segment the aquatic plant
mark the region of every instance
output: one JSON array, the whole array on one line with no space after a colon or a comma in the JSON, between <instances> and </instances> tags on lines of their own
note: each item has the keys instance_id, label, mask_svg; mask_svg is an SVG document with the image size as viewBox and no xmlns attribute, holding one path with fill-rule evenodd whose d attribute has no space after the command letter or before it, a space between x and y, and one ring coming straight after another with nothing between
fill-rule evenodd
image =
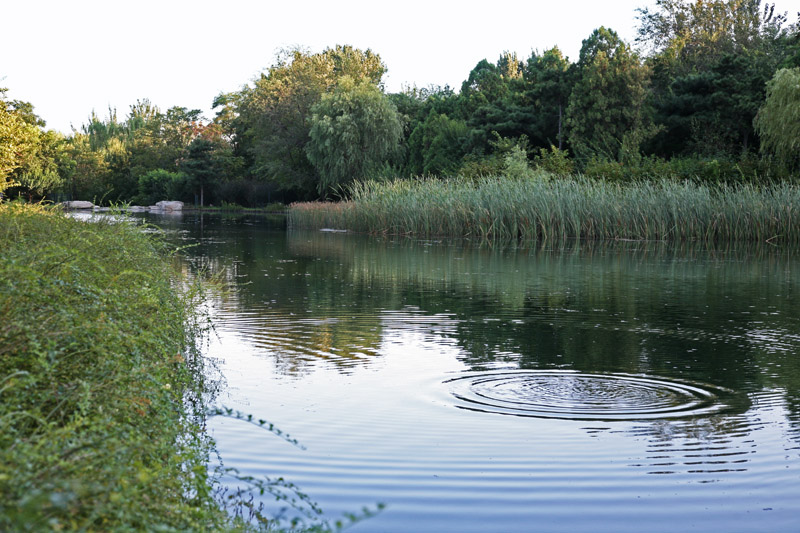
<instances>
[{"instance_id":1,"label":"aquatic plant","mask_svg":"<svg viewBox=\"0 0 800 533\"><path fill-rule=\"evenodd\" d=\"M291 205L289 221L291 227L348 229L359 232L412 235L423 237L441 236L464 237L495 241L535 242L570 239L652 240L722 242L743 240L794 243L799 242L800 187L787 183L762 186L752 184L716 185L670 180L642 181L624 184L580 177L556 178L543 171L529 179L485 178L476 181L461 179L440 180L424 179L361 183L349 188L349 200L338 203L299 203Z\"/></svg>"}]
</instances>

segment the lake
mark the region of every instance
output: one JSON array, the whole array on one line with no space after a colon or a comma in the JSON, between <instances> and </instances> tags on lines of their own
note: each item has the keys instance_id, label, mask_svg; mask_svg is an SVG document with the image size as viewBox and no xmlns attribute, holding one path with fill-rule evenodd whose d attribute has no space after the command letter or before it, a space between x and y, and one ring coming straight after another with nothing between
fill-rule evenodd
<instances>
[{"instance_id":1,"label":"lake","mask_svg":"<svg viewBox=\"0 0 800 533\"><path fill-rule=\"evenodd\" d=\"M365 532L445 531L450 532L800 531L800 286L800 255L784 248L746 245L713 250L660 243L578 243L530 248L490 247L467 243L286 230L283 218L252 215L148 216L177 242L197 245L183 251L186 268L219 273L223 285L209 300L216 327L206 352L224 377L214 403L267 420L299 441L301 449L245 421L216 416L208 422L223 464L251 476L285 477L309 495L331 519L382 501L386 510L350 529Z\"/></svg>"}]
</instances>

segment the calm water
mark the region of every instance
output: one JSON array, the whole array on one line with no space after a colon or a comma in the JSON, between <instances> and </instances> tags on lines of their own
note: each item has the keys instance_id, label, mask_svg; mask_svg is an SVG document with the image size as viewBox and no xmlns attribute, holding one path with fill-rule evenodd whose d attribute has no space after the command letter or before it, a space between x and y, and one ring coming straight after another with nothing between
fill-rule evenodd
<instances>
[{"instance_id":1,"label":"calm water","mask_svg":"<svg viewBox=\"0 0 800 533\"><path fill-rule=\"evenodd\" d=\"M252 476L286 477L307 492L332 518L383 501L388 507L378 516L354 526L351 531L403 532L644 531L800 532L800 293L800 258L778 248L704 251L638 243L517 250L490 249L456 243L381 239L337 233L286 231L281 218L187 216L153 219L183 243L199 243L185 252L191 266L223 273L228 287L211 302L218 330L207 354L219 362L225 381L216 403L271 421L305 445L303 450L243 421L216 417L209 424L224 463Z\"/></svg>"}]
</instances>

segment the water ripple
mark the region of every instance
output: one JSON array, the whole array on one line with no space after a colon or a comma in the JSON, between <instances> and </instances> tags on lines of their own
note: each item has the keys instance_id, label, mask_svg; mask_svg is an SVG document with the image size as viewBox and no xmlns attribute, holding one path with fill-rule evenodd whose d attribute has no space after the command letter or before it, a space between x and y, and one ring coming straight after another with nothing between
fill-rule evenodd
<instances>
[{"instance_id":1,"label":"water ripple","mask_svg":"<svg viewBox=\"0 0 800 533\"><path fill-rule=\"evenodd\" d=\"M733 393L729 390L704 384L693 384L652 377L621 374L592 374L569 371L502 371L474 374L446 380L458 402L457 407L470 410L501 414L542 418L581 420L620 420L671 419L704 416L723 412L731 407L724 399Z\"/></svg>"}]
</instances>

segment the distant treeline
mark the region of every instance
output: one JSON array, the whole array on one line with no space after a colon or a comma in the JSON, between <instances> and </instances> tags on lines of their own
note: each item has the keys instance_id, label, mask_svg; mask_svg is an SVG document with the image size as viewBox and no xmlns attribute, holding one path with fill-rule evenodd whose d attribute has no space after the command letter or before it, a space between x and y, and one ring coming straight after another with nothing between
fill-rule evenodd
<instances>
[{"instance_id":1,"label":"distant treeline","mask_svg":"<svg viewBox=\"0 0 800 533\"><path fill-rule=\"evenodd\" d=\"M381 82L387 68L376 53L339 45L316 54L297 49L280 52L275 64L239 91L216 96L213 119L204 119L199 111L175 106L164 112L142 99L121 120L113 108L104 119L92 113L87 124L67 137L46 129L30 103L0 98L0 188L7 196L50 197L143 203L172 198L200 204L228 202L248 206L336 196L353 182L419 176L461 176L467 178L524 173L531 166L558 175L579 173L592 178L622 181L655 177L715 182L771 183L797 176L800 141L800 28L796 13L792 17L756 0L657 0L653 8L637 9L639 25L635 44L625 43L613 30L601 27L585 39L576 63L565 57L557 47L523 58L507 52L495 62L480 60L460 87L409 87L399 93L387 94Z\"/></svg>"}]
</instances>

